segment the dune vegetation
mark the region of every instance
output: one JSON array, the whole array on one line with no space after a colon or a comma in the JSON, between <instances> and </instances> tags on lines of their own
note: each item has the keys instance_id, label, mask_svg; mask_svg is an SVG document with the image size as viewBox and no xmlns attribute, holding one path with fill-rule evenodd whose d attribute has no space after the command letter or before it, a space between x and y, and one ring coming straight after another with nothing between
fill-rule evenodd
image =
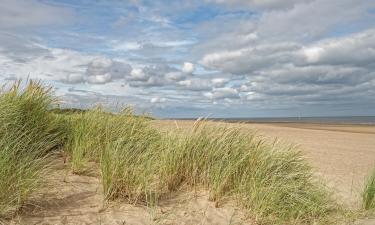
<instances>
[{"instance_id":1,"label":"dune vegetation","mask_svg":"<svg viewBox=\"0 0 375 225\"><path fill-rule=\"evenodd\" d=\"M50 94L50 88L43 87L38 83L30 82L26 88L20 88L21 83L17 82L10 87L3 87L0 96L0 201L0 214L5 215L17 209L26 201L30 194L38 188L42 184L43 176L47 169L50 165L54 151L57 151L63 144L64 137L59 120L52 114L48 110L53 104L55 100Z\"/></svg>"},{"instance_id":2,"label":"dune vegetation","mask_svg":"<svg viewBox=\"0 0 375 225\"><path fill-rule=\"evenodd\" d=\"M100 166L102 183L105 197L109 200L121 198L135 204L154 204L166 194L178 190L182 187L197 187L209 190L211 200L218 202L225 197L231 197L236 200L255 217L263 221L292 221L311 222L321 219L334 209L334 204L324 189L313 177L311 169L303 159L301 153L289 146L284 146L276 144L268 145L255 135L242 132L240 128L210 125L202 121L197 121L194 127L190 130L179 133L163 133L150 126L147 119L132 116L132 111L128 108L116 115L105 113L100 107L81 114L72 115L67 118L71 125L71 131L67 142L66 149L71 157L72 172L83 173L89 169L89 162L97 162Z\"/></svg>"},{"instance_id":3,"label":"dune vegetation","mask_svg":"<svg viewBox=\"0 0 375 225\"><path fill-rule=\"evenodd\" d=\"M375 170L374 168L367 179L366 179L363 192L362 195L363 208L366 210L371 210L375 209Z\"/></svg>"},{"instance_id":4,"label":"dune vegetation","mask_svg":"<svg viewBox=\"0 0 375 225\"><path fill-rule=\"evenodd\" d=\"M27 201L31 194L37 191L43 184L43 177L51 168L56 153L63 151L67 158L72 172L76 174L85 174L94 168L99 171L104 194L106 201L121 199L134 204L157 205L159 201L170 193L193 188L200 188L208 191L210 200L220 205L221 201L230 199L236 202L247 211L249 216L260 223L271 224L318 224L336 216L340 212L339 207L323 184L313 174L312 168L305 162L301 153L293 147L280 144L276 142L272 144L267 143L254 133L245 132L238 127L212 124L199 119L191 129L182 131L161 131L151 125L149 117L135 116L129 107L116 114L108 113L99 107L83 111L69 111L69 113L56 113L56 101L49 88L30 81L25 88L18 82L9 88L4 87L0 96L0 215L6 216L18 209ZM365 198L367 208L373 205L373 189L369 190Z\"/></svg>"}]
</instances>

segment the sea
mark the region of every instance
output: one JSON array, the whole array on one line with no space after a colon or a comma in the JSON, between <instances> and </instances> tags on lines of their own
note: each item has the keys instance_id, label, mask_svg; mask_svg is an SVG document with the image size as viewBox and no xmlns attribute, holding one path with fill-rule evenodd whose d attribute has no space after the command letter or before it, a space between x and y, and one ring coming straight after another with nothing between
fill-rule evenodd
<instances>
[{"instance_id":1,"label":"sea","mask_svg":"<svg viewBox=\"0 0 375 225\"><path fill-rule=\"evenodd\" d=\"M375 126L375 116L343 116L341 117L267 117L263 118L259 117L255 118L208 118L208 120L222 121L235 122L258 123L306 123L329 124L340 124L363 125L371 125ZM192 118L183 118L186 119L194 119Z\"/></svg>"}]
</instances>

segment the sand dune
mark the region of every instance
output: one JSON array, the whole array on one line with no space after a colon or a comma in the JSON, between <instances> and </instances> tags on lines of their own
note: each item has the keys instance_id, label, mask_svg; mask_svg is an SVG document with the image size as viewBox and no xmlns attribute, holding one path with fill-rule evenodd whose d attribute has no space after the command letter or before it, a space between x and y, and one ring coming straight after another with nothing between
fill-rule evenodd
<instances>
[{"instance_id":1,"label":"sand dune","mask_svg":"<svg viewBox=\"0 0 375 225\"><path fill-rule=\"evenodd\" d=\"M36 197L27 205L23 209L12 221L4 221L5 224L20 225L42 224L47 225L84 225L88 224L115 225L139 225L162 224L176 225L209 224L223 225L234 224L251 224L250 220L246 220L245 214L234 204L227 202L217 207L214 202L208 201L208 194L203 191L197 190L193 192L181 191L169 196L159 202L158 207L148 206L133 205L122 202L112 202L108 205L104 205L103 196L100 181L96 176L80 176L72 174L69 170L68 166L62 164L62 160L55 162L60 164L58 169L51 175L51 180L50 185L41 191L42 195Z\"/></svg>"},{"instance_id":2,"label":"sand dune","mask_svg":"<svg viewBox=\"0 0 375 225\"><path fill-rule=\"evenodd\" d=\"M203 191L188 192L180 191L160 201L158 207L133 205L122 202L117 202L103 205L103 198L100 181L97 174L92 176L80 176L72 174L60 159L58 168L51 176L52 181L49 187L42 191L43 195L35 196L32 202L25 207L10 223L17 224L148 224L253 224L245 216L243 212L233 204L229 202L221 204L217 207L214 202L208 201L208 195ZM324 179L330 187L334 188L336 196L339 200L352 207L358 207L359 201L358 194L362 187L364 178L374 165L375 159L375 127L367 126L339 125L299 124L242 124L244 129L257 130L259 134L264 136L271 141L278 137L283 142L299 145L318 175ZM153 121L159 128L167 130L179 128L184 129L192 126L193 121ZM373 224L372 221L364 220L356 224Z\"/></svg>"},{"instance_id":3,"label":"sand dune","mask_svg":"<svg viewBox=\"0 0 375 225\"><path fill-rule=\"evenodd\" d=\"M364 180L367 175L375 164L375 126L357 125L331 124L295 123L242 123L243 129L254 130L267 139L272 141L276 138L283 142L298 145L305 155L307 159L314 168L318 176L323 177L329 186L336 190L338 200L352 207L357 207L359 203L359 198L358 194L362 189ZM184 129L192 126L193 121L183 121L164 120L155 122L160 127L167 129L174 129L177 128ZM239 125L231 122L230 126L237 126Z\"/></svg>"}]
</instances>

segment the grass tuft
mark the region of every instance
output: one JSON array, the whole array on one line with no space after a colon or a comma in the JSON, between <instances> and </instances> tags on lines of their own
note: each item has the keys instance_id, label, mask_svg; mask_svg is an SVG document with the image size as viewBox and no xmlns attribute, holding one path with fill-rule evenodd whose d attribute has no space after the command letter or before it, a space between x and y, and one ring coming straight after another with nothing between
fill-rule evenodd
<instances>
[{"instance_id":1,"label":"grass tuft","mask_svg":"<svg viewBox=\"0 0 375 225\"><path fill-rule=\"evenodd\" d=\"M54 115L49 114L49 107L55 102L48 87L44 87L39 83L29 81L23 89L21 81L15 83L9 88L2 88L0 95L0 191L0 215L5 215L18 209L27 199L41 184L43 180L43 176L50 163L50 151L57 148L62 144L63 136L60 130L60 122Z\"/></svg>"},{"instance_id":2,"label":"grass tuft","mask_svg":"<svg viewBox=\"0 0 375 225\"><path fill-rule=\"evenodd\" d=\"M210 191L210 200L217 201L227 196L237 199L240 204L249 210L250 214L262 221L295 221L311 222L326 216L334 207L324 188L314 179L311 169L304 160L300 152L290 147L275 143L271 145L266 143L254 134L243 133L240 128L223 126L208 125L203 122L198 122L193 128L181 137L172 137L162 153L161 168L160 174L168 190L176 190L181 185L185 183L192 186L203 185Z\"/></svg>"},{"instance_id":3,"label":"grass tuft","mask_svg":"<svg viewBox=\"0 0 375 225\"><path fill-rule=\"evenodd\" d=\"M70 157L71 170L77 174L83 174L92 168L93 163L99 164L104 193L106 200L124 199L132 203L155 205L159 199L184 187L199 187L208 190L210 199L218 204L225 199L236 200L257 222L272 224L314 224L323 221L338 209L326 190L314 176L311 168L303 158L302 154L292 146L286 146L278 143L268 144L260 137L253 133L244 132L240 127L214 124L198 120L191 129L162 132L150 123L148 116L135 116L130 108L126 108L119 114L108 113L99 107L90 110L61 112L61 110L51 110L56 102L51 93L51 89L31 81L23 89L19 81L9 88L3 88L0 95L0 215L4 215L21 207L31 194L39 188L51 163L52 150L63 147ZM365 209L374 208L375 177L374 172L367 184L363 197Z\"/></svg>"},{"instance_id":4,"label":"grass tuft","mask_svg":"<svg viewBox=\"0 0 375 225\"><path fill-rule=\"evenodd\" d=\"M73 149L72 156L78 155L84 159L92 156L99 157L102 181L106 198L111 199L121 198L133 203L141 203L154 204L165 194L179 190L180 186L203 187L210 191L210 200L218 202L227 197L238 200L239 204L248 209L250 214L259 221L312 223L326 217L336 207L324 188L313 176L313 172L302 157L301 153L290 146L284 146L278 143L268 144L256 135L243 132L240 128L210 125L204 121L199 121L189 130L182 132L171 131L166 133L162 133L154 129L147 120L132 116L131 112L127 111L118 115L109 115L99 111L94 111L79 115L85 119L76 120L76 129L81 129L81 125L77 121L91 124L84 127L95 127L99 122L101 127L85 131L91 134L81 140L72 140L80 146ZM92 147L84 149L83 154L80 148L88 145ZM81 135L73 135L74 139L81 138Z\"/></svg>"},{"instance_id":5,"label":"grass tuft","mask_svg":"<svg viewBox=\"0 0 375 225\"><path fill-rule=\"evenodd\" d=\"M362 195L362 204L364 209L367 210L371 210L375 208L375 170L374 168L370 175L367 179L365 183L364 189Z\"/></svg>"}]
</instances>

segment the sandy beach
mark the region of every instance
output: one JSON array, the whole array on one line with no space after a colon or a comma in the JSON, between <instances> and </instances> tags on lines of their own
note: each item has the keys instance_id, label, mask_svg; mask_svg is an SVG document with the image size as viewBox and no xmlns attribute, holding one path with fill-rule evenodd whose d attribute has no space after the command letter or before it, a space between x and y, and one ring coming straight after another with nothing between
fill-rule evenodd
<instances>
[{"instance_id":1,"label":"sandy beach","mask_svg":"<svg viewBox=\"0 0 375 225\"><path fill-rule=\"evenodd\" d=\"M276 138L285 143L297 145L299 149L303 152L318 176L323 178L328 186L335 188L338 200L354 207L358 206L359 198L358 194L362 189L364 180L375 164L375 126L359 125L331 124L303 123L241 123L244 129L255 130L261 135L272 141ZM170 129L177 126L182 129L192 126L193 121L189 121L181 120L177 121L169 120L155 121L163 127ZM229 125L237 125L235 122Z\"/></svg>"},{"instance_id":2,"label":"sandy beach","mask_svg":"<svg viewBox=\"0 0 375 225\"><path fill-rule=\"evenodd\" d=\"M305 153L307 159L316 170L318 174L324 178L328 185L338 190L338 199L342 198L343 202L355 206L358 202L359 198L358 194L362 189L364 180L373 167L375 162L375 126L351 125L300 124L291 123L285 124L251 124L247 126L257 129L259 133L270 138L279 138L283 141L295 144Z\"/></svg>"}]
</instances>

